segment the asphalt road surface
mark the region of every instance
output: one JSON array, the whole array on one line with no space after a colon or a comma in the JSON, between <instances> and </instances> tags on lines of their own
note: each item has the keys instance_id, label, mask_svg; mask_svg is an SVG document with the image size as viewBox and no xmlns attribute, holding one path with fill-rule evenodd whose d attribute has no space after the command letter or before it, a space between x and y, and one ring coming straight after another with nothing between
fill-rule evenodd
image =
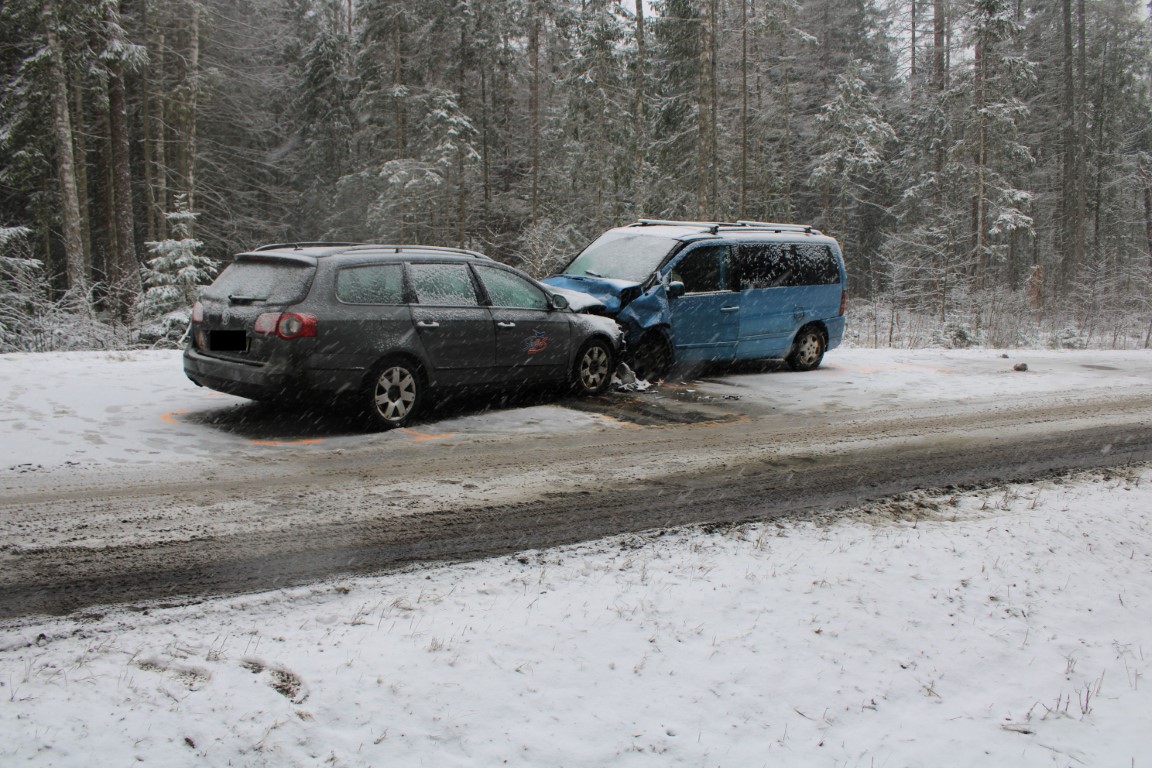
<instances>
[{"instance_id":1,"label":"asphalt road surface","mask_svg":"<svg viewBox=\"0 0 1152 768\"><path fill-rule=\"evenodd\" d=\"M101 604L186 604L208 596L296 585L340 575L367 574L424 562L463 561L672 526L819 515L915 489L977 487L1047 478L1070 470L1152 462L1152 388L1081 394L1073 391L906 404L900 402L822 415L780 411L758 397L724 400L679 384L652 394L615 395L568 406L605 412L622 424L610 431L498 433L468 439L418 432L430 439L344 441L338 449L301 451L117 472L9 479L0 503L0 619L19 621L41 614L98 611ZM263 411L255 410L245 419L246 429L259 433Z\"/></svg>"}]
</instances>

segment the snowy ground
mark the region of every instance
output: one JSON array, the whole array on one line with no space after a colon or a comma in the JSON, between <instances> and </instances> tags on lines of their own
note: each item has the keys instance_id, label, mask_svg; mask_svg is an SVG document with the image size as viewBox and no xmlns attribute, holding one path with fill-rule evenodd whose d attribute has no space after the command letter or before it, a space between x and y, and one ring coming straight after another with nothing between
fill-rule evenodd
<instances>
[{"instance_id":1,"label":"snowy ground","mask_svg":"<svg viewBox=\"0 0 1152 768\"><path fill-rule=\"evenodd\" d=\"M434 415L412 429L373 435L346 421L280 413L242 399L195 387L183 376L179 352L166 351L0 355L0 490L5 476L34 473L95 473L236 459L254 459L289 452L295 455L398 441L419 442L447 435L458 441L498 434L537 432L554 434L617 429L620 425L596 414L578 412L548 404L479 413L467 410ZM798 375L750 367L703 381L676 382L671 391L693 390L696 402L710 398L730 408L758 415L769 413L821 416L903 409L924 403L964 404L1014 397L1042 399L1050 393L1073 391L1086 398L1112 391L1152 390L1152 351L1013 351L1009 354L986 350L901 350L837 349L829 352L821 369ZM1029 367L1024 373L1012 369L1021 363Z\"/></svg>"},{"instance_id":2,"label":"snowy ground","mask_svg":"<svg viewBox=\"0 0 1152 768\"><path fill-rule=\"evenodd\" d=\"M944 496L917 495L819 521L634 536L463 565L434 567L173 608L115 609L0 628L0 765L435 766L505 764L527 766L1143 766L1152 760L1152 697L1146 677L1152 652L1152 467L1134 467L1055 482ZM329 450L354 440L419 440L419 434L363 434L281 435L272 440L215 428L176 411L245 409L238 400L216 398L182 381L170 353L1 357L0 477L207 460L217 451L259 458L267 452ZM806 412L931 399L981 398L1082 387L1087 395L1113 387L1149 387L1147 353L963 353L836 350L816 387L805 377L749 373L698 386L718 398L741 388L761 406ZM616 429L595 416L543 405L431 422L420 434ZM1017 360L1029 360L1028 374L1010 372Z\"/></svg>"},{"instance_id":3,"label":"snowy ground","mask_svg":"<svg viewBox=\"0 0 1152 768\"><path fill-rule=\"evenodd\" d=\"M313 765L732 766L1147 765L1152 747L1152 565L1152 470L1147 468L957 497L916 498L840 520L621 539L468 565L431 568L176 608L52 621L0 634L0 765Z\"/></svg>"}]
</instances>

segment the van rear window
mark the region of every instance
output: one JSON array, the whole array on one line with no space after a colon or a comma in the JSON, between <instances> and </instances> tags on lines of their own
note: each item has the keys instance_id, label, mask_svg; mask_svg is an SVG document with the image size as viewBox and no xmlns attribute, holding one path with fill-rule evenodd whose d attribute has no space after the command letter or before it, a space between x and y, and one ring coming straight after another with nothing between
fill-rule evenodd
<instances>
[{"instance_id":1,"label":"van rear window","mask_svg":"<svg viewBox=\"0 0 1152 768\"><path fill-rule=\"evenodd\" d=\"M798 243L771 243L767 244L742 244L735 249L735 261L739 289L837 284L840 280L838 263L829 246Z\"/></svg>"}]
</instances>

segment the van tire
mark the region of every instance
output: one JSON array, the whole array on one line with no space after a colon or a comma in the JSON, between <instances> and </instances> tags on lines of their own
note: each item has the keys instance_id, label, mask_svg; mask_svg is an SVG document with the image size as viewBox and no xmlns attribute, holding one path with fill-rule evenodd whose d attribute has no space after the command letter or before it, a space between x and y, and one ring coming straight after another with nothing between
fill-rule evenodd
<instances>
[{"instance_id":1,"label":"van tire","mask_svg":"<svg viewBox=\"0 0 1152 768\"><path fill-rule=\"evenodd\" d=\"M664 333L656 330L652 330L645 333L638 341L630 354L632 368L637 378L653 382L661 380L667 375L673 364L673 352L670 342Z\"/></svg>"},{"instance_id":2,"label":"van tire","mask_svg":"<svg viewBox=\"0 0 1152 768\"><path fill-rule=\"evenodd\" d=\"M407 426L418 414L425 400L427 387L421 367L405 357L389 357L380 361L371 369L361 396L363 410L374 428L384 430Z\"/></svg>"},{"instance_id":3,"label":"van tire","mask_svg":"<svg viewBox=\"0 0 1152 768\"><path fill-rule=\"evenodd\" d=\"M787 365L794 371L809 371L818 368L822 361L826 348L826 340L823 332L818 326L805 326L797 333L791 350L786 358Z\"/></svg>"}]
</instances>

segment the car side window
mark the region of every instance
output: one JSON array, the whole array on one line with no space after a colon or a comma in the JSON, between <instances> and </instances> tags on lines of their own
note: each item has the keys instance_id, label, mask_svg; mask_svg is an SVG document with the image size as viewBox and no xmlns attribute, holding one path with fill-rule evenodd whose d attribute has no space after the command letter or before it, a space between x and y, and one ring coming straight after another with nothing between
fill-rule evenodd
<instances>
[{"instance_id":1,"label":"car side window","mask_svg":"<svg viewBox=\"0 0 1152 768\"><path fill-rule=\"evenodd\" d=\"M420 304L445 306L478 306L479 304L467 263L414 263L409 265L411 279L416 298Z\"/></svg>"},{"instance_id":2,"label":"car side window","mask_svg":"<svg viewBox=\"0 0 1152 768\"><path fill-rule=\"evenodd\" d=\"M497 268L476 266L478 273L491 301L492 306L507 308L526 308L546 310L550 307L547 297L541 289L517 275Z\"/></svg>"},{"instance_id":3,"label":"car side window","mask_svg":"<svg viewBox=\"0 0 1152 768\"><path fill-rule=\"evenodd\" d=\"M671 269L670 276L673 281L680 281L685 285L685 293L705 293L722 291L728 289L726 277L728 246L707 246L694 249L686 254Z\"/></svg>"},{"instance_id":4,"label":"car side window","mask_svg":"<svg viewBox=\"0 0 1152 768\"><path fill-rule=\"evenodd\" d=\"M343 269L337 273L336 292L337 298L342 302L354 304L400 304L404 302L403 293L403 272L401 264L381 264Z\"/></svg>"}]
</instances>

